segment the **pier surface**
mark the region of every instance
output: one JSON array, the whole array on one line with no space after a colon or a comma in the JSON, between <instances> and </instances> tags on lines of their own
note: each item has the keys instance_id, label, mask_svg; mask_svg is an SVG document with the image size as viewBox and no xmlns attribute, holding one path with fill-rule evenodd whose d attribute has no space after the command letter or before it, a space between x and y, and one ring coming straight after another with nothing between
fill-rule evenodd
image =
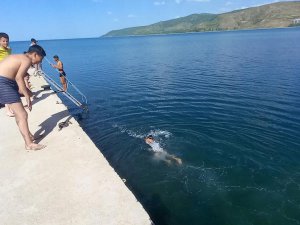
<instances>
[{"instance_id":1,"label":"pier surface","mask_svg":"<svg viewBox=\"0 0 300 225\"><path fill-rule=\"evenodd\" d=\"M0 220L2 225L103 225L150 225L151 221L147 213L91 140L82 129L74 118L70 116L66 107L52 90L42 91L41 86L47 84L43 78L38 76L30 78L33 86L33 92L37 92L38 99L34 100L32 112L28 112L30 130L35 134L45 133L39 142L48 146L44 149L39 151L25 151L24 142L14 119L6 116L4 107L0 110ZM59 130L58 123L68 121L67 126Z\"/></svg>"}]
</instances>

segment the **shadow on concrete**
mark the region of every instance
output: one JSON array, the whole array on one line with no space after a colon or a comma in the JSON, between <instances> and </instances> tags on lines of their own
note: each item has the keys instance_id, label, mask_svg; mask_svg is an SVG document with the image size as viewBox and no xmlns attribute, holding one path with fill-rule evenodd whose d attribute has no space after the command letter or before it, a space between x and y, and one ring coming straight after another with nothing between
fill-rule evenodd
<instances>
[{"instance_id":1,"label":"shadow on concrete","mask_svg":"<svg viewBox=\"0 0 300 225\"><path fill-rule=\"evenodd\" d=\"M65 110L54 114L39 125L40 127L40 129L39 130L35 132L34 136L40 136L42 137L35 142L38 143L44 139L47 135L57 127L58 131L60 128L56 125L58 125L58 121L63 120L61 119L67 118L62 122L69 125L69 120L73 117L69 114L68 110Z\"/></svg>"},{"instance_id":2,"label":"shadow on concrete","mask_svg":"<svg viewBox=\"0 0 300 225\"><path fill-rule=\"evenodd\" d=\"M32 105L33 105L44 99L45 99L51 95L55 94L57 93L53 92L44 93L40 96L39 95L45 90L40 90L38 91L33 93L34 96L39 96L39 97L35 97L32 101Z\"/></svg>"}]
</instances>

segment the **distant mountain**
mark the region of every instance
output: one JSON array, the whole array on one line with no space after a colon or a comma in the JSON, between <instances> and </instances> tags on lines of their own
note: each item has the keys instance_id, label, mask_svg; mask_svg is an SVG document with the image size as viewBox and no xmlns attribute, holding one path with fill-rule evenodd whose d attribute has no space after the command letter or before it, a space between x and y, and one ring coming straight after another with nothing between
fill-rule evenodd
<instances>
[{"instance_id":1,"label":"distant mountain","mask_svg":"<svg viewBox=\"0 0 300 225\"><path fill-rule=\"evenodd\" d=\"M106 37L120 36L141 35L164 34L176 33L197 32L214 31L247 29L270 28L287 27L300 25L300 21L296 23L295 19L300 19L300 1L291 1L289 2L281 2L239 10L221 14L210 14L206 13L198 14L194 14L180 18L156 23L151 25L121 29L122 30L113 30L104 35Z\"/></svg>"}]
</instances>

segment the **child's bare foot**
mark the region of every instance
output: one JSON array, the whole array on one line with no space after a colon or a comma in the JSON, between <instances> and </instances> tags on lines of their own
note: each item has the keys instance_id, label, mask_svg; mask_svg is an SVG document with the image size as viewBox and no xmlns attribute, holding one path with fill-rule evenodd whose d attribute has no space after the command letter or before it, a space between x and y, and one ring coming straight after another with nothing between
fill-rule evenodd
<instances>
[{"instance_id":1,"label":"child's bare foot","mask_svg":"<svg viewBox=\"0 0 300 225\"><path fill-rule=\"evenodd\" d=\"M37 151L35 150L40 150L46 147L46 145L36 144L37 143L32 143L28 145L25 145L26 150L32 150Z\"/></svg>"},{"instance_id":2,"label":"child's bare foot","mask_svg":"<svg viewBox=\"0 0 300 225\"><path fill-rule=\"evenodd\" d=\"M182 164L182 160L180 158L174 157L175 161L180 165Z\"/></svg>"}]
</instances>

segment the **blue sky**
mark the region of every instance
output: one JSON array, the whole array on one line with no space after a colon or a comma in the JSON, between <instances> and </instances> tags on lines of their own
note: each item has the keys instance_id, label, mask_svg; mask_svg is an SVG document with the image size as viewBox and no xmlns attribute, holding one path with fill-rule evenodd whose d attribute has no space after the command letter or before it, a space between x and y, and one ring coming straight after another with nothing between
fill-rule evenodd
<instances>
[{"instance_id":1,"label":"blue sky","mask_svg":"<svg viewBox=\"0 0 300 225\"><path fill-rule=\"evenodd\" d=\"M136 26L148 25L157 22L185 16L195 13L219 13L276 2L276 0L126 0L28 0L0 0L1 13L0 32L5 32L9 34L11 41L28 40L33 37L39 40L58 39L98 37L112 30Z\"/></svg>"}]
</instances>

